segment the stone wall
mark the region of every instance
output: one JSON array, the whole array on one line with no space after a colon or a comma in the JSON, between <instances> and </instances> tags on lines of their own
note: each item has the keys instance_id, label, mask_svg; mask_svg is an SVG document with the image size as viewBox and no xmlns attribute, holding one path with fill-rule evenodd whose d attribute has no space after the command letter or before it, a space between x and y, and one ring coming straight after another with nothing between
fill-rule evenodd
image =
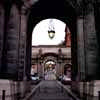
<instances>
[{"instance_id":1,"label":"stone wall","mask_svg":"<svg viewBox=\"0 0 100 100\"><path fill-rule=\"evenodd\" d=\"M83 100L99 100L99 96L100 86L100 80L94 80L96 81L86 82L79 82L79 90L80 96L82 99Z\"/></svg>"},{"instance_id":2,"label":"stone wall","mask_svg":"<svg viewBox=\"0 0 100 100\"><path fill-rule=\"evenodd\" d=\"M3 100L1 99L2 97L2 91L5 90L5 100L18 100L25 97L28 92L30 92L31 88L30 86L30 82L26 81L23 81L19 82L21 81L16 82L18 81L6 80L0 80L0 100Z\"/></svg>"}]
</instances>

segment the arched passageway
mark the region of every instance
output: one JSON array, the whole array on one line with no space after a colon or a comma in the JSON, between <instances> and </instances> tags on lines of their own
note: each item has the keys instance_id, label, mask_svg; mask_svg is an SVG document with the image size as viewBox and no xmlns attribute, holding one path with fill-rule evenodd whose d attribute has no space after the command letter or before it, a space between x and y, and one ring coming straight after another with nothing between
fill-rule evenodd
<instances>
[{"instance_id":1,"label":"arched passageway","mask_svg":"<svg viewBox=\"0 0 100 100\"><path fill-rule=\"evenodd\" d=\"M72 51L72 64L73 62L72 69L72 76L74 80L78 73L79 74L81 80L90 79L94 79L98 77L95 72L99 72L95 70L98 69L98 65L96 62L98 57L97 55L98 47L96 34L90 34L95 32L97 28L98 31L99 30L97 26L98 24L96 20L96 29L95 28L95 18L97 18L98 17L93 14L100 12L96 10L94 13L94 9L97 9L98 6L97 3L94 6L93 3L94 2L86 3L87 5L81 2L73 4L75 3L73 1L59 0L61 1L54 0L46 1L46 0L34 2L28 1L22 2L18 1L19 2L12 2L11 0L11 5L8 4L10 3L2 2L0 3L1 5L2 10L1 8L2 15L1 17L2 21L2 25L1 26L5 28L4 31L2 27L1 31L1 35L2 39L0 43L1 43L1 76L7 78L9 75L9 78L13 76L22 80L24 75L28 76L29 71L30 73L31 59L31 44L32 30L38 22L44 19L53 18L59 19L60 20L66 23L70 30L72 34L71 35L72 43L71 41ZM6 15L5 19L3 18L4 14L4 11L7 16ZM93 28L88 28L84 26L88 25L88 27L92 27ZM14 36L8 33L14 33ZM80 8L79 4L83 6ZM92 10L88 10L89 7ZM92 40L96 40L93 43ZM3 4L8 6L3 6ZM91 69L90 65L91 67L92 65L92 71ZM7 47L8 48L10 49L8 51ZM4 20L5 20L8 20L4 22ZM12 41L16 40L16 42ZM6 71L6 75L4 75L5 73ZM27 56L27 58L24 57ZM86 6L85 8L83 7ZM12 70L7 70L10 69ZM14 74L16 75L11 75Z\"/></svg>"},{"instance_id":2,"label":"arched passageway","mask_svg":"<svg viewBox=\"0 0 100 100\"><path fill-rule=\"evenodd\" d=\"M18 0L1 0L0 3L0 55L0 78L4 78L8 79L19 80L23 81L24 80L30 80L29 73L30 75L31 63L31 47L32 35L32 31L36 24L42 20L50 18L53 18L58 19L66 23L66 24L69 28L71 32L72 60L72 78L73 82L75 80L82 81L82 84L79 81L79 85L81 88L81 84L83 88L82 92L85 92L87 96L87 92L89 91L85 91L85 87L86 89L89 87L93 94L91 94L97 96L97 94L95 95L93 91L92 91L94 88L98 87L96 83L98 81L92 81L100 79L99 75L100 75L99 67L99 63L98 46L100 45L99 40L100 36L99 35L100 30L99 29L99 21L100 23L99 16L100 16L99 5L100 5L98 0L94 1L94 0L88 2L88 1L79 0L73 1L75 0L39 0L36 2L32 0L24 0L26 1ZM93 86L92 90L90 86ZM81 76L79 77L76 76Z\"/></svg>"},{"instance_id":3,"label":"arched passageway","mask_svg":"<svg viewBox=\"0 0 100 100\"><path fill-rule=\"evenodd\" d=\"M34 68L35 71L35 69L39 70L36 72L40 75L38 76L49 76L50 78L48 79L52 78L50 76L54 76L56 80L59 75L62 75L63 76L64 69L62 64L65 63L69 62L67 60L69 55L70 63L71 61L71 34L69 29L67 25L63 22L57 19L51 18L49 19L41 20L39 23L38 22L32 32L32 58L39 60L37 61L34 60L33 66L35 62L36 63L40 63L41 64L37 64L37 68ZM55 62L55 68L49 67L52 66L53 66L53 64L49 64L48 66L47 62L50 62L51 61ZM36 52L39 51L38 53ZM39 56L38 58L36 57ZM65 59L66 61L63 60Z\"/></svg>"},{"instance_id":4,"label":"arched passageway","mask_svg":"<svg viewBox=\"0 0 100 100\"><path fill-rule=\"evenodd\" d=\"M69 5L66 1L64 6L64 2L62 1L63 2L59 1L61 2L57 4L59 5L56 5L57 10L59 10L63 11L58 13L55 8L52 7L52 13L49 13L51 9L48 7L46 8L48 9L46 12L45 9L44 11L45 7L42 6L46 5L42 2L37 2L35 6L34 4L33 7L31 9L30 16L29 14L28 27L28 37L30 33L30 38L29 36L27 40L30 41L29 43L27 41L29 47L30 43L29 45L30 42L31 44L31 38L33 29L37 23L45 19L54 18L62 21L67 24L65 25L68 26L72 34L71 35L72 41L73 43L71 44L72 46L72 54L73 58L72 56L72 61L74 65L72 69L74 70L72 74L73 78L75 78L75 76L77 76L78 69L77 68L77 58L74 57L77 57L77 41L76 26L76 15L75 10L70 6L72 5ZM40 8L37 8L38 5L40 5ZM68 12L70 11L67 9L69 9L73 12ZM50 4L48 3L46 4L49 6ZM41 14L41 10L44 10L43 11ZM67 10L69 11L65 11L65 9ZM60 6L60 8L57 7ZM37 17L40 16L42 17ZM51 3L51 1L49 2ZM34 14L35 12L35 16ZM73 51L74 49L74 53ZM76 69L75 67L76 65ZM74 42L74 45L73 44Z\"/></svg>"}]
</instances>

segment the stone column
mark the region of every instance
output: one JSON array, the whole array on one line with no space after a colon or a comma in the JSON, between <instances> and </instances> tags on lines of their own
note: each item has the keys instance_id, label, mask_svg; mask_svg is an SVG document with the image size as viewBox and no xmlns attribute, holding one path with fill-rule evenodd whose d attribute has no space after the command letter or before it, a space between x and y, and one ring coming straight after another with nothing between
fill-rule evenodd
<instances>
[{"instance_id":1,"label":"stone column","mask_svg":"<svg viewBox=\"0 0 100 100\"><path fill-rule=\"evenodd\" d=\"M40 60L40 68L39 69L40 73L39 71L41 77L42 75L43 77L43 69L42 60Z\"/></svg>"},{"instance_id":2,"label":"stone column","mask_svg":"<svg viewBox=\"0 0 100 100\"><path fill-rule=\"evenodd\" d=\"M19 62L19 66L18 70L19 70L18 72L18 76L19 80L23 80L23 78L26 79L25 77L26 77L25 73L26 63L26 30L27 32L26 28L27 24L26 26L27 23L27 20L26 9L23 5L21 8L20 15L20 27L19 40L19 57L18 58Z\"/></svg>"},{"instance_id":3,"label":"stone column","mask_svg":"<svg viewBox=\"0 0 100 100\"><path fill-rule=\"evenodd\" d=\"M64 75L64 67L66 63L67 62L63 62L62 65L62 75Z\"/></svg>"},{"instance_id":4,"label":"stone column","mask_svg":"<svg viewBox=\"0 0 100 100\"><path fill-rule=\"evenodd\" d=\"M87 73L86 77L88 77L85 79L89 80L93 80L96 79L96 73L98 69L97 70L98 66L98 59L97 61L98 57L98 48L97 39L95 27L95 19L94 12L94 8L92 3L90 3L84 8L86 8L85 10L84 23L84 27L83 25L84 29L85 41L85 51L86 59L85 57L86 61L86 66L85 64L86 68L86 75Z\"/></svg>"},{"instance_id":5,"label":"stone column","mask_svg":"<svg viewBox=\"0 0 100 100\"><path fill-rule=\"evenodd\" d=\"M5 14L4 9L1 3L0 5L0 69L1 71L2 63L2 56L3 48L4 42L3 44L4 32L4 12Z\"/></svg>"},{"instance_id":6,"label":"stone column","mask_svg":"<svg viewBox=\"0 0 100 100\"><path fill-rule=\"evenodd\" d=\"M57 65L57 75L58 77L61 73L61 60L62 59L58 58Z\"/></svg>"},{"instance_id":7,"label":"stone column","mask_svg":"<svg viewBox=\"0 0 100 100\"><path fill-rule=\"evenodd\" d=\"M59 73L59 64L57 60L56 69L56 74L58 77Z\"/></svg>"},{"instance_id":8,"label":"stone column","mask_svg":"<svg viewBox=\"0 0 100 100\"><path fill-rule=\"evenodd\" d=\"M19 32L19 42L18 40L19 44L18 47L19 45L18 52L18 80L21 80L20 85L20 91L21 95L19 96L24 97L27 91L30 91L30 82L26 81L27 80L26 73L26 39L27 29L26 31L27 27L27 13L26 12L27 8L24 6L22 6L19 13L20 13L20 22L19 29L20 27ZM27 84L27 88L26 86Z\"/></svg>"},{"instance_id":9,"label":"stone column","mask_svg":"<svg viewBox=\"0 0 100 100\"><path fill-rule=\"evenodd\" d=\"M19 15L19 11L16 5L13 4L11 8L9 19L7 26L6 39L6 50L7 48L6 56L7 70L7 71L8 76L6 77L17 79L18 64L18 54L19 42L18 44L19 40L19 26L20 20Z\"/></svg>"},{"instance_id":10,"label":"stone column","mask_svg":"<svg viewBox=\"0 0 100 100\"><path fill-rule=\"evenodd\" d=\"M61 75L63 75L63 60L61 63Z\"/></svg>"},{"instance_id":11,"label":"stone column","mask_svg":"<svg viewBox=\"0 0 100 100\"><path fill-rule=\"evenodd\" d=\"M83 22L83 16L79 16L77 19L77 38L78 50L77 54L78 60L78 72L80 76L80 80L84 80L86 76L85 75L86 72L85 67L85 62L86 64L85 59L86 61L85 56L85 48L84 44L85 40L84 37L85 39L84 35Z\"/></svg>"},{"instance_id":12,"label":"stone column","mask_svg":"<svg viewBox=\"0 0 100 100\"><path fill-rule=\"evenodd\" d=\"M38 67L38 74L40 77L41 73L41 60L39 58Z\"/></svg>"},{"instance_id":13,"label":"stone column","mask_svg":"<svg viewBox=\"0 0 100 100\"><path fill-rule=\"evenodd\" d=\"M82 95L84 99L88 100L92 99L90 100L98 100L97 97L93 97L95 96L94 94L94 90L95 86L94 85L94 81L92 80L96 80L97 79L96 74L97 74L97 70L100 70L96 68L98 68L98 46L96 32L95 27L94 8L92 3L90 3L85 6L85 10L84 14L83 19L77 21L83 23L83 25L81 24L83 27L80 31L82 31L84 34L82 38L84 39L83 46L84 46L83 50L84 49L83 55L82 57L83 65L80 64L82 64L80 59L77 61L79 61L78 64L82 66L79 66L79 68L82 68L80 69L79 70L81 74L82 69L83 71L85 73L82 74L79 75L81 76L85 74L85 77L80 77L82 78L81 79L81 80L85 80L87 82L80 82L80 89L81 97ZM80 53L78 53L78 54L82 53L82 49ZM77 57L81 58L80 56ZM91 79L92 81L90 81Z\"/></svg>"},{"instance_id":14,"label":"stone column","mask_svg":"<svg viewBox=\"0 0 100 100\"><path fill-rule=\"evenodd\" d=\"M58 72L59 75L63 73L61 71L62 69L62 64L63 63L59 62L59 74Z\"/></svg>"}]
</instances>

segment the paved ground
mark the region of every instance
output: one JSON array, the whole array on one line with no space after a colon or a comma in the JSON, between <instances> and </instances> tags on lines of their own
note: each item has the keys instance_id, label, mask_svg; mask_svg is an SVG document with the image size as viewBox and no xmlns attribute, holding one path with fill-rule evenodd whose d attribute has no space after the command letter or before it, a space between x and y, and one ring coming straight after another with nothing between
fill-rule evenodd
<instances>
[{"instance_id":1,"label":"paved ground","mask_svg":"<svg viewBox=\"0 0 100 100\"><path fill-rule=\"evenodd\" d=\"M57 82L53 80L54 81L49 80L47 81L43 81L41 85L39 90L36 92L34 96L32 96L31 100L74 100L66 93L68 92L63 91L61 87L57 84Z\"/></svg>"},{"instance_id":2,"label":"paved ground","mask_svg":"<svg viewBox=\"0 0 100 100\"><path fill-rule=\"evenodd\" d=\"M45 80L56 80L56 77L54 72L52 71L48 71L45 76Z\"/></svg>"}]
</instances>

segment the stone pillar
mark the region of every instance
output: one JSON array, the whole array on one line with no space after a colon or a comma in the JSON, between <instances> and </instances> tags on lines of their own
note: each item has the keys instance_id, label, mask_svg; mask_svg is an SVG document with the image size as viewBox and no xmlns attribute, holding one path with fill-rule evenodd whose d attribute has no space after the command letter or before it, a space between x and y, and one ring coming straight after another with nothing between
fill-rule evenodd
<instances>
[{"instance_id":1,"label":"stone pillar","mask_svg":"<svg viewBox=\"0 0 100 100\"><path fill-rule=\"evenodd\" d=\"M42 61L40 59L40 65L39 70L39 74L42 78L43 74L43 70Z\"/></svg>"},{"instance_id":2,"label":"stone pillar","mask_svg":"<svg viewBox=\"0 0 100 100\"><path fill-rule=\"evenodd\" d=\"M40 77L41 73L41 63L39 59L38 70L38 74Z\"/></svg>"},{"instance_id":3,"label":"stone pillar","mask_svg":"<svg viewBox=\"0 0 100 100\"><path fill-rule=\"evenodd\" d=\"M26 73L27 69L26 71L26 39L27 29L26 31L27 27L27 13L26 12L27 8L24 6L22 6L21 9L20 13L19 11L20 15L20 22L19 29L20 27L19 32L19 42L18 40L19 45L17 46L19 46L18 51L18 80L20 80L20 88L19 86L20 90L19 90L21 95L19 96L24 97L28 90L29 92L30 90L30 82L26 81L27 80ZM26 87L27 84L28 87Z\"/></svg>"},{"instance_id":4,"label":"stone pillar","mask_svg":"<svg viewBox=\"0 0 100 100\"><path fill-rule=\"evenodd\" d=\"M85 33L81 37L80 34L78 34L78 38L79 37L79 35L82 42L82 39L84 40L82 44L81 43L81 42L77 44L80 46L81 45L81 47L85 47L81 51L79 47L79 50L82 52L78 52L78 57L79 57L78 61L78 65L80 66L78 66L80 73L81 79L82 80L80 81L85 80L85 82L81 82L79 83L80 85L80 96L84 98L86 100L98 100L98 95L97 91L99 91L100 89L99 90L99 85L97 86L95 85L96 83L92 80L96 80L97 79L96 74L98 73L96 73L98 69L97 70L98 66L98 46L96 33L95 28L94 8L92 3L90 3L85 6L85 10L84 14L83 19L79 19L78 17L78 23L80 23L79 28L82 24L82 27L77 29L77 30L81 30L78 33ZM80 56L81 54L82 58ZM80 41L79 39L77 40ZM83 78L82 76L83 74ZM92 81L90 81L91 79ZM82 45L83 43L83 46ZM97 88L98 87L98 90Z\"/></svg>"},{"instance_id":5,"label":"stone pillar","mask_svg":"<svg viewBox=\"0 0 100 100\"><path fill-rule=\"evenodd\" d=\"M63 74L63 60L61 63L61 72L60 70L62 76Z\"/></svg>"},{"instance_id":6,"label":"stone pillar","mask_svg":"<svg viewBox=\"0 0 100 100\"><path fill-rule=\"evenodd\" d=\"M4 9L1 3L0 5L0 69L1 71L2 63L2 56L3 48L4 42L3 44L4 34L4 12L5 14Z\"/></svg>"},{"instance_id":7,"label":"stone pillar","mask_svg":"<svg viewBox=\"0 0 100 100\"><path fill-rule=\"evenodd\" d=\"M7 31L6 38L7 36L6 41L6 50L7 48L6 56L7 70L7 72L8 76L6 76L12 78L17 79L18 64L18 54L19 42L18 44L19 40L19 26L20 20L19 15L19 11L16 5L12 5L12 7L10 13L9 20L7 26Z\"/></svg>"},{"instance_id":8,"label":"stone pillar","mask_svg":"<svg viewBox=\"0 0 100 100\"><path fill-rule=\"evenodd\" d=\"M62 63L61 58L58 58L57 71L57 75L58 77L61 73L62 67Z\"/></svg>"},{"instance_id":9,"label":"stone pillar","mask_svg":"<svg viewBox=\"0 0 100 100\"><path fill-rule=\"evenodd\" d=\"M56 68L56 74L58 78L59 72L59 63L57 61Z\"/></svg>"},{"instance_id":10,"label":"stone pillar","mask_svg":"<svg viewBox=\"0 0 100 100\"><path fill-rule=\"evenodd\" d=\"M84 27L83 25L84 29L85 41L85 51L86 59L85 57L86 61L86 63L85 67L86 65L86 71L85 69L86 73L86 77L88 77L85 79L89 80L93 80L96 79L96 73L98 69L97 70L98 66L98 59L97 61L98 57L98 48L97 39L95 27L94 8L92 3L90 3L84 8L86 8L85 10L84 23Z\"/></svg>"},{"instance_id":11,"label":"stone pillar","mask_svg":"<svg viewBox=\"0 0 100 100\"><path fill-rule=\"evenodd\" d=\"M41 70L41 74L44 78L44 64L42 62L41 67L42 65Z\"/></svg>"},{"instance_id":12,"label":"stone pillar","mask_svg":"<svg viewBox=\"0 0 100 100\"><path fill-rule=\"evenodd\" d=\"M62 75L64 75L64 67L66 63L67 62L63 62L62 65Z\"/></svg>"},{"instance_id":13,"label":"stone pillar","mask_svg":"<svg viewBox=\"0 0 100 100\"><path fill-rule=\"evenodd\" d=\"M20 27L19 40L19 54L18 61L19 59L18 63L19 61L18 75L19 80L23 80L23 77L25 80L26 75L25 75L26 61L26 30L27 32L26 28L27 24L26 26L27 22L26 8L23 6L22 6L20 14Z\"/></svg>"},{"instance_id":14,"label":"stone pillar","mask_svg":"<svg viewBox=\"0 0 100 100\"><path fill-rule=\"evenodd\" d=\"M80 80L84 80L86 76L85 75L86 72L85 67L85 62L86 64L85 59L86 61L85 56L85 48L84 44L85 40L84 37L85 39L84 35L83 22L83 16L79 16L77 19L77 38L78 50L77 54L78 60L78 72L80 76Z\"/></svg>"}]
</instances>

